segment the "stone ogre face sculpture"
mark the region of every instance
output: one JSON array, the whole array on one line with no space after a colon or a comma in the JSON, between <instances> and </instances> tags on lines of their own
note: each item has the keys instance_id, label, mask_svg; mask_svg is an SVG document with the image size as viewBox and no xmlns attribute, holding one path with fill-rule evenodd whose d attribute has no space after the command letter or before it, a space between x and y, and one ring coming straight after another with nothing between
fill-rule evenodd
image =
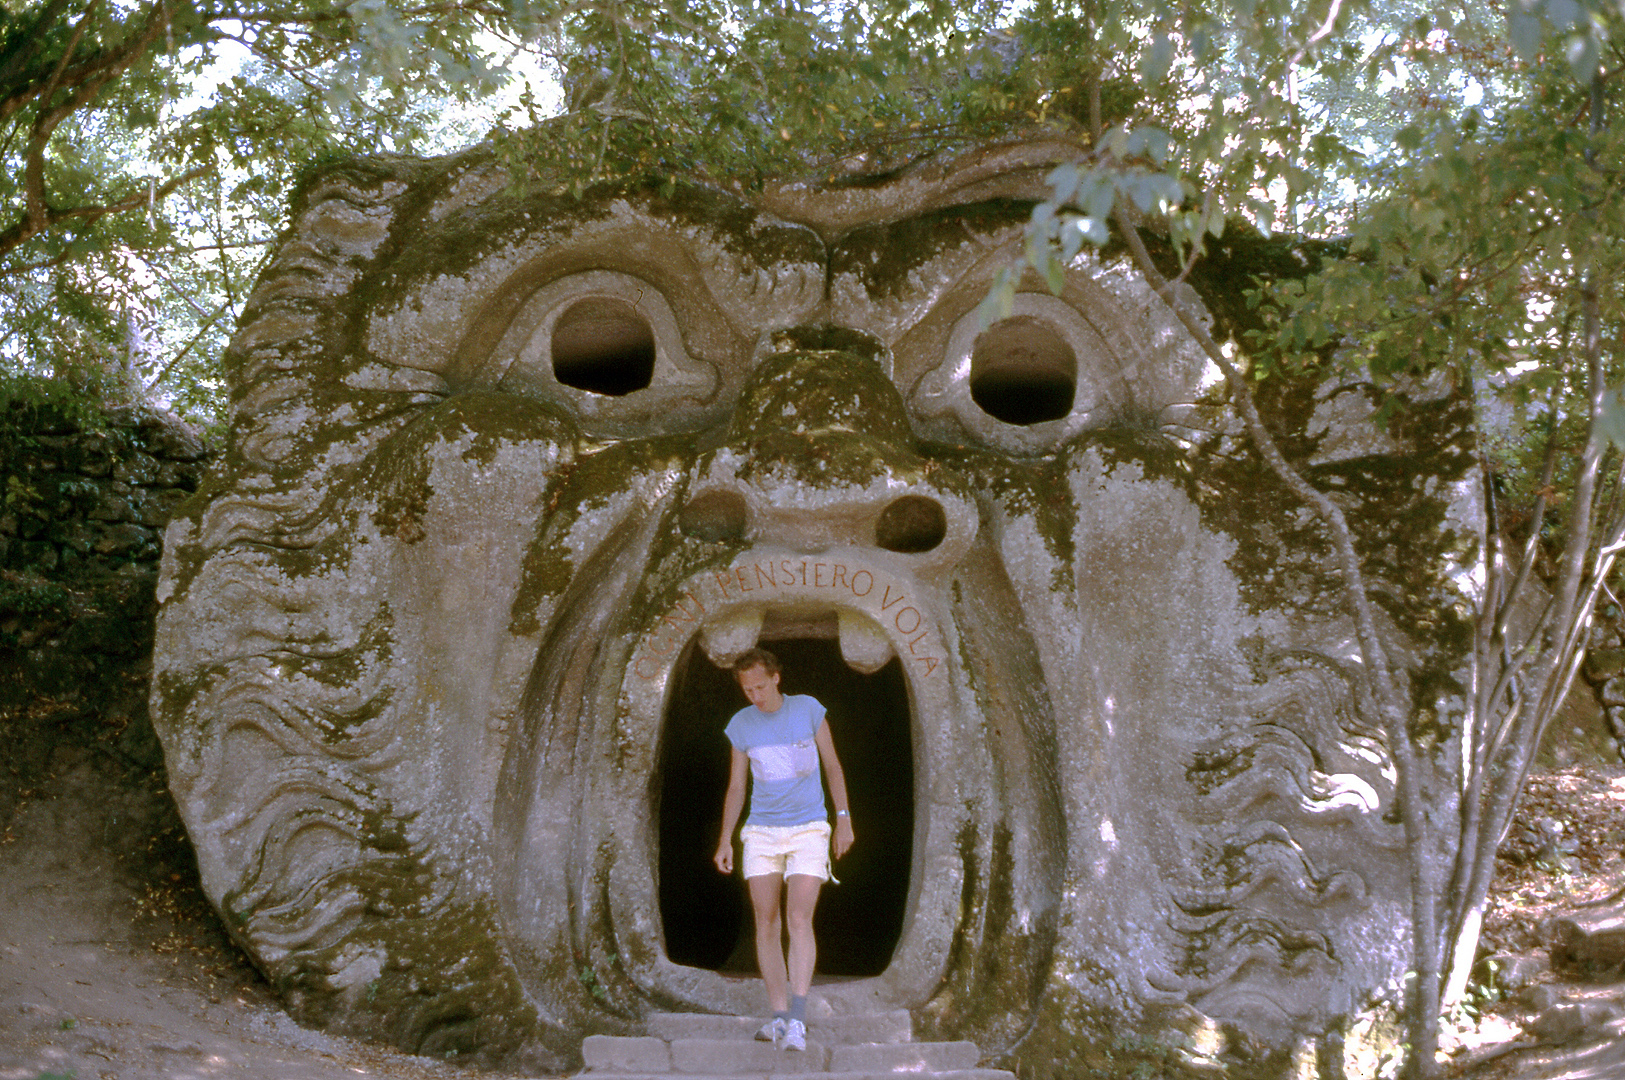
<instances>
[{"instance_id":1,"label":"stone ogre face sculpture","mask_svg":"<svg viewBox=\"0 0 1625 1080\"><path fill-rule=\"evenodd\" d=\"M562 1068L590 1031L632 1031L651 1009L759 1012L738 888L710 869L728 755L720 726L743 702L721 665L758 641L786 658L785 688L824 700L852 789L857 843L820 906L825 965L852 977L818 988L831 1011L910 1008L922 1032L968 1038L1026 1068L1067 1071L1092 1030L1208 1026L1288 1051L1393 989L1407 964L1407 884L1389 754L1358 697L1351 630L1318 526L1259 466L1187 336L1126 266L1081 258L1058 296L1029 281L1008 320L983 329L973 310L1014 255L1048 150L1018 145L879 178L774 187L750 197L694 186L595 190L579 201L532 193L481 159L361 161L307 187L231 347L234 408L230 453L166 535L153 709L209 896L300 1019L424 1052ZM1282 386L1263 405L1296 460L1345 500L1366 544L1394 646L1447 747L1458 665L1452 579L1474 554L1461 511L1472 490L1448 399L1422 400L1379 432L1362 388Z\"/></svg>"}]
</instances>

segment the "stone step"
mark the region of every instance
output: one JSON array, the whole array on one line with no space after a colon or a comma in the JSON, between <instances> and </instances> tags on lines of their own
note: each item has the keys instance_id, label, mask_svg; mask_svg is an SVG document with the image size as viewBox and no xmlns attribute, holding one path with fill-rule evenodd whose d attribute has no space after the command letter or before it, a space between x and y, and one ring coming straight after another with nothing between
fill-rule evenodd
<instances>
[{"instance_id":1,"label":"stone step","mask_svg":"<svg viewBox=\"0 0 1625 1080\"><path fill-rule=\"evenodd\" d=\"M678 1039L669 1041L654 1037L590 1036L583 1041L582 1053L586 1070L596 1075L604 1072L706 1074L787 1074L825 1071L830 1051L822 1044L809 1038L805 1051L795 1052L778 1049L773 1044L752 1039Z\"/></svg>"},{"instance_id":2,"label":"stone step","mask_svg":"<svg viewBox=\"0 0 1625 1080\"><path fill-rule=\"evenodd\" d=\"M830 1051L822 1044L810 1038L802 1052L785 1051L767 1042L732 1039L677 1039L670 1043L673 1071L684 1074L768 1074L772 1075L823 1072L827 1069Z\"/></svg>"},{"instance_id":3,"label":"stone step","mask_svg":"<svg viewBox=\"0 0 1625 1080\"><path fill-rule=\"evenodd\" d=\"M1002 1070L977 1068L971 1069L941 1071L928 1074L920 1074L924 1080L1017 1080L1012 1072ZM899 1073L891 1071L861 1071L857 1072L817 1072L813 1074L816 1080L899 1080ZM592 1071L589 1080L671 1080L675 1074L668 1072L608 1072ZM681 1075L683 1080L750 1080L754 1077L768 1078L769 1073L727 1073L705 1074L688 1073Z\"/></svg>"},{"instance_id":4,"label":"stone step","mask_svg":"<svg viewBox=\"0 0 1625 1080\"><path fill-rule=\"evenodd\" d=\"M907 1009L898 1009L880 1013L825 1017L808 1020L808 1038L829 1046L872 1043L898 1043L911 1041L912 1021ZM646 1026L650 1034L666 1040L689 1039L752 1039L767 1017L746 1017L696 1013L655 1013L649 1016Z\"/></svg>"},{"instance_id":5,"label":"stone step","mask_svg":"<svg viewBox=\"0 0 1625 1080\"><path fill-rule=\"evenodd\" d=\"M767 1075L834 1072L839 1074L954 1073L974 1071L981 1054L974 1042L886 1043L850 1044L831 1047L809 1038L805 1052L786 1051L750 1037L721 1039L691 1038L665 1040L657 1037L591 1036L583 1041L584 1067L596 1077L604 1074Z\"/></svg>"},{"instance_id":6,"label":"stone step","mask_svg":"<svg viewBox=\"0 0 1625 1080\"><path fill-rule=\"evenodd\" d=\"M862 1073L885 1072L936 1073L974 1070L982 1056L976 1043L965 1041L945 1042L877 1043L832 1047L829 1071L836 1073Z\"/></svg>"}]
</instances>

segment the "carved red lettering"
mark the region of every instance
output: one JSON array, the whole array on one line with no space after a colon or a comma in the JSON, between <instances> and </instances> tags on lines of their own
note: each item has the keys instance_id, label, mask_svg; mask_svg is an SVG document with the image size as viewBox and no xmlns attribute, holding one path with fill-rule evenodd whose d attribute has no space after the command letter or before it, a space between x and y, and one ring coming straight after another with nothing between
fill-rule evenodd
<instances>
[{"instance_id":1,"label":"carved red lettering","mask_svg":"<svg viewBox=\"0 0 1625 1080\"><path fill-rule=\"evenodd\" d=\"M641 678L648 680L656 678L661 674L657 664L652 671L646 673L644 670L644 665L650 662L648 657L640 657L634 667L634 672Z\"/></svg>"},{"instance_id":2,"label":"carved red lettering","mask_svg":"<svg viewBox=\"0 0 1625 1080\"><path fill-rule=\"evenodd\" d=\"M933 657L927 656L916 658L927 665L925 676L930 676L937 666L939 662Z\"/></svg>"},{"instance_id":3,"label":"carved red lettering","mask_svg":"<svg viewBox=\"0 0 1625 1080\"><path fill-rule=\"evenodd\" d=\"M717 571L713 574L724 599L728 599L728 589L732 580L729 574L723 571Z\"/></svg>"},{"instance_id":4,"label":"carved red lettering","mask_svg":"<svg viewBox=\"0 0 1625 1080\"><path fill-rule=\"evenodd\" d=\"M807 582L807 563L804 559L800 565L800 581L803 586L806 586Z\"/></svg>"},{"instance_id":5,"label":"carved red lettering","mask_svg":"<svg viewBox=\"0 0 1625 1080\"><path fill-rule=\"evenodd\" d=\"M821 580L821 572L827 568L827 564L819 562L814 564L814 573L813 584L815 588L820 588L827 587L825 583Z\"/></svg>"},{"instance_id":6,"label":"carved red lettering","mask_svg":"<svg viewBox=\"0 0 1625 1080\"><path fill-rule=\"evenodd\" d=\"M842 564L833 564L832 571L831 587L836 588L842 587L846 585L846 578L847 568Z\"/></svg>"},{"instance_id":7,"label":"carved red lettering","mask_svg":"<svg viewBox=\"0 0 1625 1080\"><path fill-rule=\"evenodd\" d=\"M777 587L778 583L774 566L770 561L768 569L765 573L760 563L754 564L755 573L758 586L763 587L767 584Z\"/></svg>"},{"instance_id":8,"label":"carved red lettering","mask_svg":"<svg viewBox=\"0 0 1625 1080\"><path fill-rule=\"evenodd\" d=\"M883 597L882 610L886 610L895 604L902 602L905 597L901 592L896 600L890 600L890 588L889 584L885 586Z\"/></svg>"},{"instance_id":9,"label":"carved red lettering","mask_svg":"<svg viewBox=\"0 0 1625 1080\"><path fill-rule=\"evenodd\" d=\"M929 630L922 630L918 636L907 642L911 655L919 656L915 646L928 635Z\"/></svg>"},{"instance_id":10,"label":"carved red lettering","mask_svg":"<svg viewBox=\"0 0 1625 1080\"><path fill-rule=\"evenodd\" d=\"M743 592L754 591L754 587L748 581L745 568L743 566L736 568L735 574L739 588Z\"/></svg>"},{"instance_id":11,"label":"carved red lettering","mask_svg":"<svg viewBox=\"0 0 1625 1080\"><path fill-rule=\"evenodd\" d=\"M788 559L780 561L780 569L784 576L785 584L792 584L794 580L794 568L792 562Z\"/></svg>"},{"instance_id":12,"label":"carved red lettering","mask_svg":"<svg viewBox=\"0 0 1625 1080\"><path fill-rule=\"evenodd\" d=\"M852 573L850 587L854 597L865 597L871 592L874 581L873 575L869 571L860 569ZM863 591L859 592L857 583L859 576L866 578L867 583Z\"/></svg>"},{"instance_id":13,"label":"carved red lettering","mask_svg":"<svg viewBox=\"0 0 1625 1080\"><path fill-rule=\"evenodd\" d=\"M894 625L900 633L906 635L914 633L919 627L923 619L919 612L912 607L905 607L898 612L894 619ZM903 617L912 611L914 618L910 626L905 629L902 625Z\"/></svg>"}]
</instances>

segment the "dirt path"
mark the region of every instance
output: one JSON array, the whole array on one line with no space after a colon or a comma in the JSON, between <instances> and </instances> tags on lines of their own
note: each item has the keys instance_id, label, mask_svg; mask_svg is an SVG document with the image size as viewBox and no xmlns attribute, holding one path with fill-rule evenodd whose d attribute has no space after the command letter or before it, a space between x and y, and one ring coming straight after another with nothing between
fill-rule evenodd
<instances>
[{"instance_id":1,"label":"dirt path","mask_svg":"<svg viewBox=\"0 0 1625 1080\"><path fill-rule=\"evenodd\" d=\"M0 840L0 1080L90 1080L187 1080L220 1076L250 1080L350 1080L367 1075L417 1080L450 1080L471 1075L450 1064L391 1052L299 1028L277 1008L268 987L226 939L196 886L172 807L150 778L135 777L92 752L66 747L57 750L48 775L25 797Z\"/></svg>"},{"instance_id":2,"label":"dirt path","mask_svg":"<svg viewBox=\"0 0 1625 1080\"><path fill-rule=\"evenodd\" d=\"M199 889L180 825L159 777L132 772L99 753L64 744L0 833L0 1080L204 1080L351 1080L362 1075L418 1080L467 1080L472 1074L451 1063L400 1054L302 1029L282 1014L266 984L227 939ZM1540 958L1543 949L1534 930L1551 912L1625 884L1625 768L1590 766L1538 777L1507 846L1484 936L1490 948ZM1465 1043L1451 1074L1472 1080L1625 1080L1625 1037L1594 1028L1568 1044L1510 1048L1531 1039L1521 1029L1533 1012L1511 992L1485 1000L1481 1025L1458 1033ZM1625 998L1625 986L1562 983L1547 970L1534 978L1572 1000Z\"/></svg>"}]
</instances>

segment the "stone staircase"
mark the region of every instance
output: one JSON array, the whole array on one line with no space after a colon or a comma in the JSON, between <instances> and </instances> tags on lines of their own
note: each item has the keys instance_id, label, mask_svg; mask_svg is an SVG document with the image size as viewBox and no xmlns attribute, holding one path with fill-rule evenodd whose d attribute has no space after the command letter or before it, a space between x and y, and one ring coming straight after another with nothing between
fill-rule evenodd
<instances>
[{"instance_id":1,"label":"stone staircase","mask_svg":"<svg viewBox=\"0 0 1625 1080\"><path fill-rule=\"evenodd\" d=\"M734 1080L789 1074L814 1074L818 1080L900 1080L901 1076L927 1076L941 1080L1015 1080L1011 1072L976 1067L982 1053L974 1042L913 1042L911 1016L905 1009L875 1014L829 1017L808 1021L806 1052L787 1052L753 1038L763 1019L692 1013L655 1013L648 1019L648 1036L590 1036L583 1041L584 1080L653 1080L663 1078Z\"/></svg>"}]
</instances>

